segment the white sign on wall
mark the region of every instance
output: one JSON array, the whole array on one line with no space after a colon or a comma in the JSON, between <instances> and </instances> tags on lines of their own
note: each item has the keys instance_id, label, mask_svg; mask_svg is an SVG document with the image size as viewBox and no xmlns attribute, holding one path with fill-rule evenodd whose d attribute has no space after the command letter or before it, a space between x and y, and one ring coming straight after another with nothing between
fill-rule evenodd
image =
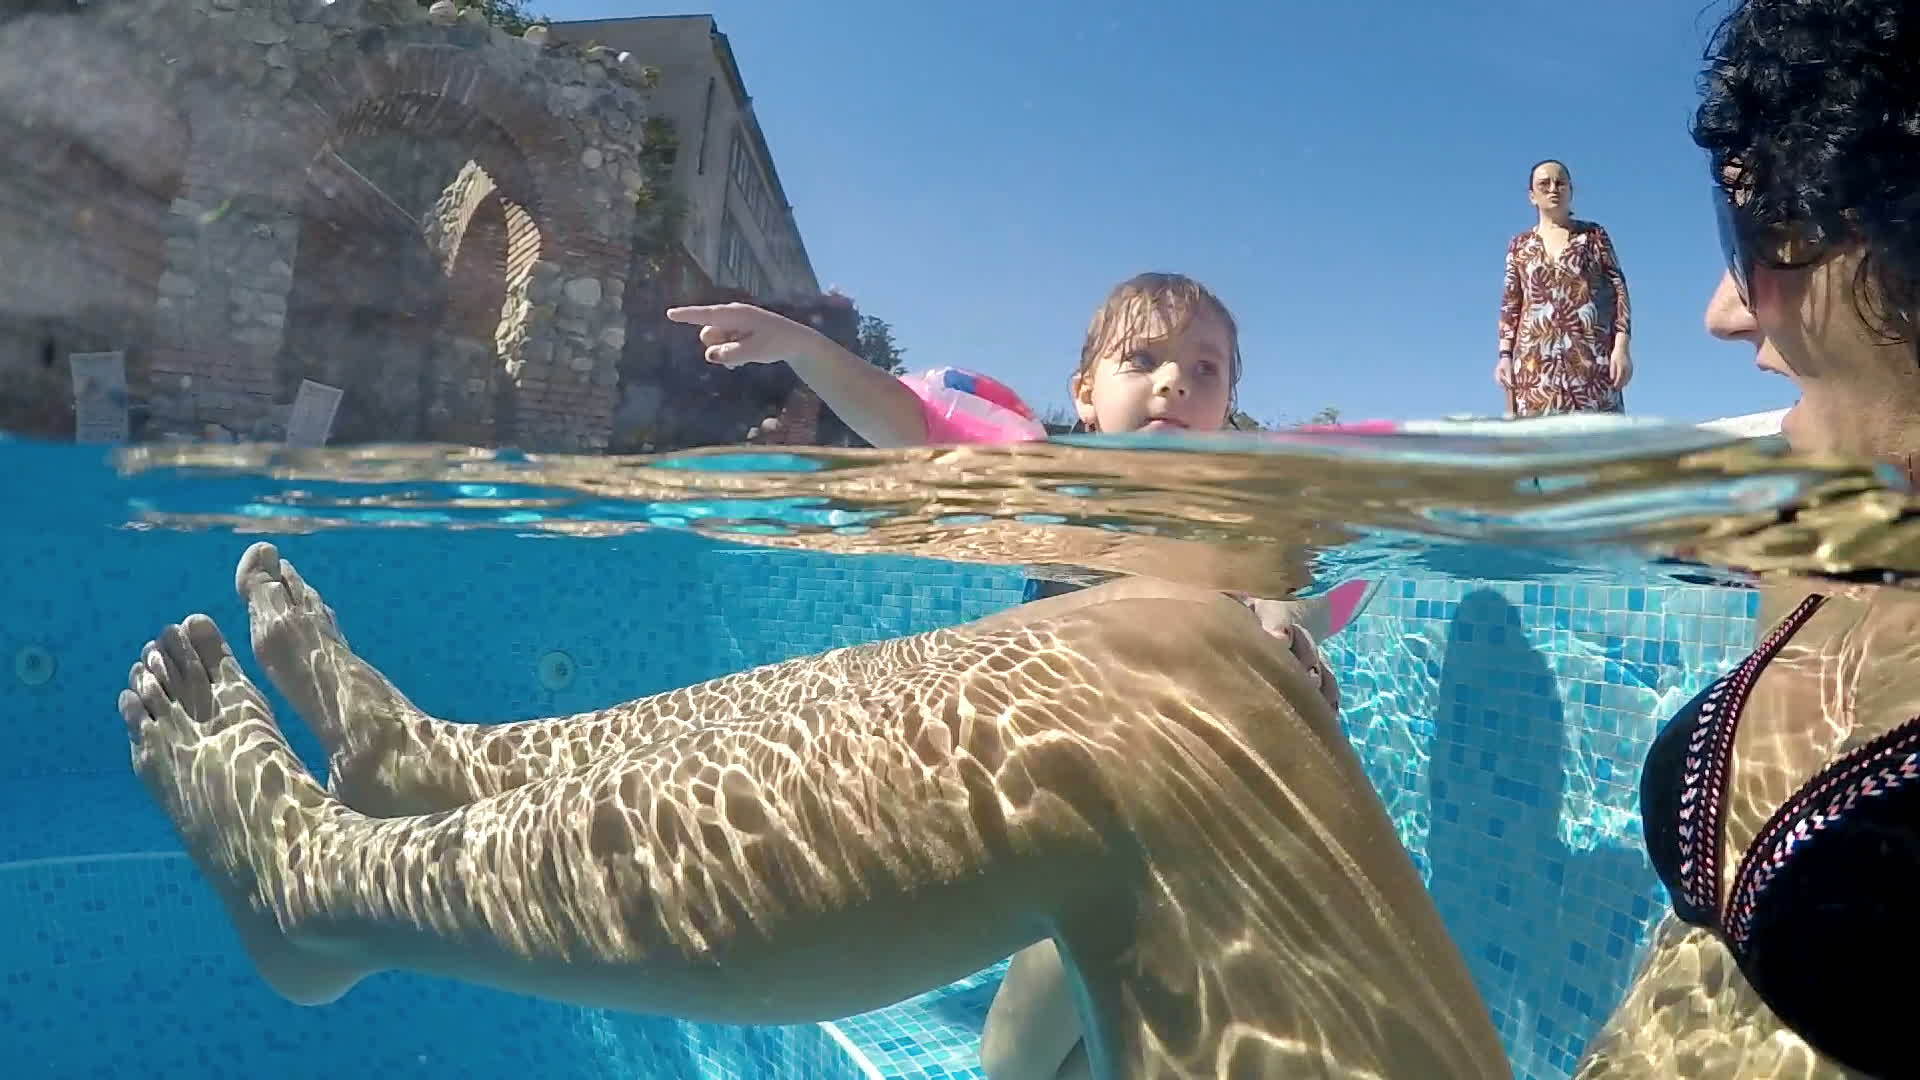
<instances>
[{"instance_id":1,"label":"white sign on wall","mask_svg":"<svg viewBox=\"0 0 1920 1080\"><path fill-rule=\"evenodd\" d=\"M344 392L339 388L303 379L294 401L287 424L286 445L297 447L323 447L329 437L336 412Z\"/></svg>"},{"instance_id":2,"label":"white sign on wall","mask_svg":"<svg viewBox=\"0 0 1920 1080\"><path fill-rule=\"evenodd\" d=\"M74 398L76 443L123 443L129 439L128 393L124 351L70 354L69 359Z\"/></svg>"}]
</instances>

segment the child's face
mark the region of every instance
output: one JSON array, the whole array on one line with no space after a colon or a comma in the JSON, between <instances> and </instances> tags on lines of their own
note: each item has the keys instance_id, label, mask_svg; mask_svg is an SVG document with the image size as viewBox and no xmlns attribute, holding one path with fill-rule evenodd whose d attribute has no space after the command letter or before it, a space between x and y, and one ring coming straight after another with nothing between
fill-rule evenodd
<instances>
[{"instance_id":1,"label":"child's face","mask_svg":"<svg viewBox=\"0 0 1920 1080\"><path fill-rule=\"evenodd\" d=\"M1092 430L1106 434L1175 430L1216 431L1226 426L1231 393L1232 341L1224 321L1210 310L1200 309L1187 318L1184 326L1173 328L1165 312L1143 310L1133 333L1117 333L1086 372L1076 375L1071 387L1080 420Z\"/></svg>"}]
</instances>

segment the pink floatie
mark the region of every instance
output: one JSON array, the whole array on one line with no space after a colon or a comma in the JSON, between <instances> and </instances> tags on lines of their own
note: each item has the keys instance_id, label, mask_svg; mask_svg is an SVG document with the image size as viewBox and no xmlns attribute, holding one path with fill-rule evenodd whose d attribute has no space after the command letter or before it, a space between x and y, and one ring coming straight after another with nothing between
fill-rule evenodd
<instances>
[{"instance_id":1,"label":"pink floatie","mask_svg":"<svg viewBox=\"0 0 1920 1080\"><path fill-rule=\"evenodd\" d=\"M933 444L992 443L1043 440L1048 436L1045 429L1017 394L1000 382L982 374L948 367L902 376L899 380L921 401L928 430L928 441Z\"/></svg>"},{"instance_id":2,"label":"pink floatie","mask_svg":"<svg viewBox=\"0 0 1920 1080\"><path fill-rule=\"evenodd\" d=\"M1379 585L1379 581L1364 579L1353 579L1334 587L1323 598L1328 607L1327 635L1336 634L1353 622L1366 607Z\"/></svg>"},{"instance_id":3,"label":"pink floatie","mask_svg":"<svg viewBox=\"0 0 1920 1080\"><path fill-rule=\"evenodd\" d=\"M1398 421L1384 420L1371 420L1342 424L1315 424L1301 425L1293 429L1300 432L1354 434L1389 434L1398 433L1405 429Z\"/></svg>"}]
</instances>

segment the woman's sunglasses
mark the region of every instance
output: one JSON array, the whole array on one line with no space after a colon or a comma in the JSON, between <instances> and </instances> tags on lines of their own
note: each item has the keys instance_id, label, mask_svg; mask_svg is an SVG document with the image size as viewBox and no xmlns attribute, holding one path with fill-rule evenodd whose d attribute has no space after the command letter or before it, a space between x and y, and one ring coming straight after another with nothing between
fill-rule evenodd
<instances>
[{"instance_id":1,"label":"woman's sunglasses","mask_svg":"<svg viewBox=\"0 0 1920 1080\"><path fill-rule=\"evenodd\" d=\"M1716 183L1712 188L1712 198L1722 252L1728 269L1736 285L1743 305L1751 309L1750 286L1753 267L1752 246L1748 238L1751 232L1746 214L1737 207L1729 193Z\"/></svg>"},{"instance_id":2,"label":"woman's sunglasses","mask_svg":"<svg viewBox=\"0 0 1920 1080\"><path fill-rule=\"evenodd\" d=\"M1802 269L1818 264L1834 250L1827 243L1811 238L1818 231L1782 226L1763 229L1756 225L1750 213L1736 202L1723 186L1715 183L1712 195L1722 252L1743 304L1751 310L1751 284L1755 266L1760 264L1779 269Z\"/></svg>"}]
</instances>

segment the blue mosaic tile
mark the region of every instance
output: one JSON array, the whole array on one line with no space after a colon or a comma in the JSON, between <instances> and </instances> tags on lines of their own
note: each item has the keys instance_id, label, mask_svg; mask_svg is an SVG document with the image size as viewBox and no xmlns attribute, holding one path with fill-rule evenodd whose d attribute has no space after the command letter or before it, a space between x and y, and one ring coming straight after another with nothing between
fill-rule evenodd
<instances>
[{"instance_id":1,"label":"blue mosaic tile","mask_svg":"<svg viewBox=\"0 0 1920 1080\"><path fill-rule=\"evenodd\" d=\"M129 774L113 698L138 645L164 622L203 609L243 641L245 617L229 578L244 537L106 531L0 535L1 662L34 645L54 660L52 678L23 683L0 663L0 910L0 1030L24 1034L23 1075L329 1076L332 1044L352 1030L357 1061L407 1075L703 1077L980 1077L977 1041L1001 967L903 1003L827 1025L745 1030L577 1010L430 979L382 975L322 1010L285 1007L254 978L218 910ZM1388 581L1357 621L1322 646L1343 683L1345 728L1470 966L1523 1080L1563 1080L1627 982L1636 953L1666 904L1638 843L1637 787L1641 755L1663 718L1749 649L1758 596L1748 590L1558 581L1477 581L1434 574ZM658 535L594 541L395 532L287 537L281 545L338 609L349 637L431 712L483 722L582 710L801 654L949 625L1018 603L1025 584L1018 570L893 559L844 560ZM554 690L540 682L538 660L554 650L573 659L571 681ZM296 726L296 748L318 765L318 747ZM86 1037L109 1022L114 1039Z\"/></svg>"},{"instance_id":2,"label":"blue mosaic tile","mask_svg":"<svg viewBox=\"0 0 1920 1080\"><path fill-rule=\"evenodd\" d=\"M1637 952L1666 900L1641 846L1636 793L1640 762L1657 724L1749 649L1755 593L1684 586L1622 588L1432 579L1396 582L1348 630L1321 644L1331 667L1342 675L1345 725L1490 1007L1521 1080L1563 1080L1628 983Z\"/></svg>"},{"instance_id":3,"label":"blue mosaic tile","mask_svg":"<svg viewBox=\"0 0 1920 1080\"><path fill-rule=\"evenodd\" d=\"M10 923L0 942L0 1030L7 1030L10 1072L33 1077L140 1076L250 1079L262 1075L317 1080L338 1076L342 1039L350 1039L352 1061L375 1075L452 1076L521 1080L525 1077L750 1080L856 1080L867 1075L821 1025L727 1028L558 1005L445 980L394 974L372 976L335 1004L307 1009L289 1004L266 989L241 951L220 907L183 854L158 853L0 863L0 907Z\"/></svg>"}]
</instances>

